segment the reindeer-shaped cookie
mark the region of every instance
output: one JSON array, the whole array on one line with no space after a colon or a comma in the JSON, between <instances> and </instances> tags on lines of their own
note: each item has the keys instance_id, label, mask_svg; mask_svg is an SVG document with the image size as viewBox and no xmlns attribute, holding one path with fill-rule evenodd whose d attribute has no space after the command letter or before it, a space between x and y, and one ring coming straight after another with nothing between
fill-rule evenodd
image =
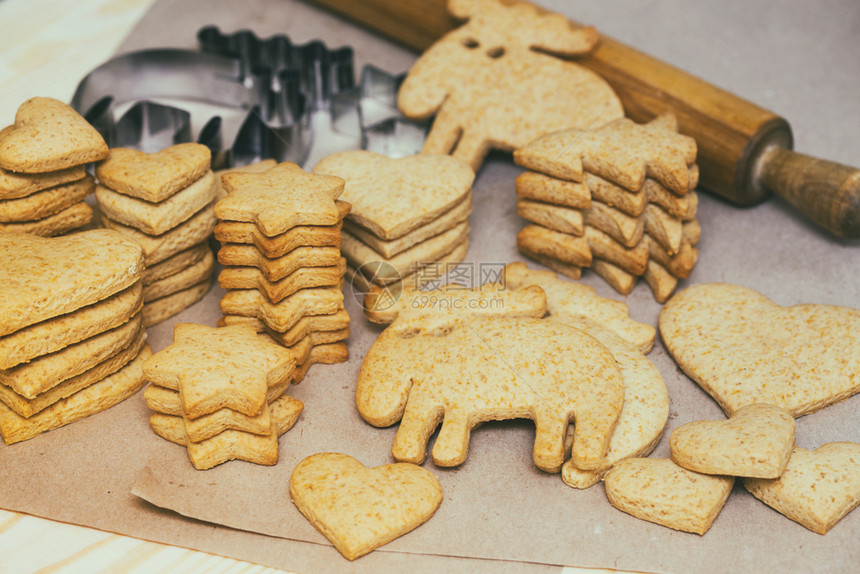
<instances>
[{"instance_id":1,"label":"reindeer-shaped cookie","mask_svg":"<svg viewBox=\"0 0 860 574\"><path fill-rule=\"evenodd\" d=\"M545 12L527 3L505 3L499 0L449 0L448 9L456 17L468 19L466 24L443 37L422 55L409 72L398 93L398 104L403 114L411 118L422 119L437 114L425 144L423 152L451 154L471 164L476 172L490 148L514 150L543 135L563 129L597 127L624 116L623 108L616 94L603 79L583 67L550 54L568 57L588 53L597 44L598 36L593 27L574 29L562 15Z\"/></svg>"},{"instance_id":2,"label":"reindeer-shaped cookie","mask_svg":"<svg viewBox=\"0 0 860 574\"><path fill-rule=\"evenodd\" d=\"M475 291L446 288L434 291L403 291L399 300L380 317L395 318L368 351L360 372L356 397L358 409L364 419L375 426L388 426L400 421L392 452L396 460L420 464L425 460L427 441L441 421L441 428L432 451L433 462L440 466L457 466L466 459L471 428L485 421L524 418L535 420L536 432L533 454L535 465L548 472L558 472L565 458L564 439L570 421L574 423L572 458L579 469L595 469L601 465L624 400L623 382L614 358L603 345L580 329L540 319L547 309L543 290L536 286L492 292L493 285Z\"/></svg>"}]
</instances>

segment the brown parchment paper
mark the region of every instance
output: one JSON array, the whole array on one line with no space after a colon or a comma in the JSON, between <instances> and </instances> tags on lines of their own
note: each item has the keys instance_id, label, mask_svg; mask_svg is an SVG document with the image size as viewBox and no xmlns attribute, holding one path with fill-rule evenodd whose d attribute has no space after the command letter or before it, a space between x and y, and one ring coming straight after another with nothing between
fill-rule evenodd
<instances>
[{"instance_id":1,"label":"brown parchment paper","mask_svg":"<svg viewBox=\"0 0 860 574\"><path fill-rule=\"evenodd\" d=\"M429 467L441 480L446 499L434 518L420 528L354 563L348 563L305 521L290 502L287 487L291 469L304 457L323 450L348 453L370 466L388 462L396 428L376 429L362 422L354 406L354 386L362 358L381 329L366 322L349 285L345 297L353 322L347 364L313 367L305 380L289 392L306 404L297 426L280 439L280 462L273 468L233 461L206 472L193 471L184 450L155 436L148 427L148 413L141 394L102 414L11 447L0 446L0 507L302 572L336 571L550 571L568 565L666 572L780 571L849 571L860 558L860 513L854 512L825 536L815 535L758 502L738 484L712 529L701 538L640 521L610 507L600 484L581 492L536 469L530 459L534 428L528 420L487 424L473 432L467 462L454 470ZM709 6L669 0L655 4L631 0L594 3L541 2L627 43L691 71L788 117L795 130L798 150L855 165L860 154L857 62L860 54L855 32L860 19L860 6L850 0L834 0L820 5L772 0L751 3L735 0ZM783 305L812 302L860 307L860 241L837 241L812 226L779 199L742 211L702 192L699 213L703 230L699 263L685 285L723 280L754 288ZM307 5L283 0L158 1L129 37L121 51L157 46L193 47L198 28L214 23L229 31L248 27L263 36L284 31L297 43L320 37L330 45L352 44L359 67L369 61L392 72L406 71L414 55ZM505 154L492 154L476 181L469 262L475 265L519 260L514 237L524 223L516 215L513 180L520 171ZM650 356L665 378L672 402L668 429L653 456L667 456L670 430L690 420L723 417L717 405L676 367L659 340ZM834 440L860 441L860 397L855 397L797 421L797 445L812 449ZM187 320L214 326L222 290L216 287L199 304L148 332L155 351L171 343L173 324ZM603 295L626 301L634 318L655 324L660 308L643 283L623 298L588 271L582 279Z\"/></svg>"}]
</instances>

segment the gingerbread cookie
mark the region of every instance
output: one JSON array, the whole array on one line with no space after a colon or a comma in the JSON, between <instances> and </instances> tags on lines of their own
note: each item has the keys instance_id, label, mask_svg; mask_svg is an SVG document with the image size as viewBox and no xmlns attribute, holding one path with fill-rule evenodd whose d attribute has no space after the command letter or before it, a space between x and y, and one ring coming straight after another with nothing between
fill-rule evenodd
<instances>
[{"instance_id":1,"label":"gingerbread cookie","mask_svg":"<svg viewBox=\"0 0 860 574\"><path fill-rule=\"evenodd\" d=\"M624 116L621 103L607 83L594 73L572 62L549 54L567 57L588 53L596 44L599 37L593 28L574 28L562 15L545 12L527 3L508 3L497 1L451 0L448 4L450 14L469 22L446 35L425 52L411 68L398 93L398 106L406 117L421 119L437 114L422 152L451 154L470 164L476 172L491 147L511 151L555 130L600 125Z\"/></svg>"},{"instance_id":2,"label":"gingerbread cookie","mask_svg":"<svg viewBox=\"0 0 860 574\"><path fill-rule=\"evenodd\" d=\"M296 466L290 478L290 495L293 502L302 513L335 547L347 559L354 560L414 529L431 518L441 503L443 497L440 483L431 472L415 465L400 463L367 468L354 458L338 453L322 453L309 456Z\"/></svg>"}]
</instances>

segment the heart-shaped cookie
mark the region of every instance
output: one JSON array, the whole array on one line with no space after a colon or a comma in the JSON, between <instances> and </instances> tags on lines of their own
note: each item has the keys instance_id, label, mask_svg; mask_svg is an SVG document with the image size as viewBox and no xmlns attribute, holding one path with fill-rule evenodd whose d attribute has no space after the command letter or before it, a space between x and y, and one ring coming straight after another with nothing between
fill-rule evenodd
<instances>
[{"instance_id":1,"label":"heart-shaped cookie","mask_svg":"<svg viewBox=\"0 0 860 574\"><path fill-rule=\"evenodd\" d=\"M860 444L848 442L827 443L814 451L796 447L784 472L778 479L744 479L744 487L757 498L792 520L819 534L824 534L860 503Z\"/></svg>"},{"instance_id":2,"label":"heart-shaped cookie","mask_svg":"<svg viewBox=\"0 0 860 574\"><path fill-rule=\"evenodd\" d=\"M757 403L740 408L726 421L693 421L674 430L670 440L672 460L683 467L700 473L760 478L777 478L782 474L794 448L795 420L788 411L776 405Z\"/></svg>"},{"instance_id":3,"label":"heart-shaped cookie","mask_svg":"<svg viewBox=\"0 0 860 574\"><path fill-rule=\"evenodd\" d=\"M56 238L44 238L24 233L0 233L0 309L0 337L43 320L59 316L102 300L126 288L139 279L143 269L143 255L140 245L114 231L98 229Z\"/></svg>"},{"instance_id":4,"label":"heart-shaped cookie","mask_svg":"<svg viewBox=\"0 0 860 574\"><path fill-rule=\"evenodd\" d=\"M640 458L630 458L618 462L605 477L605 490L610 503L620 510L638 518L656 523L674 529L703 535L711 526L724 505L732 489L734 477L705 475L684 469L668 459Z\"/></svg>"},{"instance_id":5,"label":"heart-shaped cookie","mask_svg":"<svg viewBox=\"0 0 860 574\"><path fill-rule=\"evenodd\" d=\"M421 467L406 463L389 464L369 469L350 456L334 453L320 453L308 457L296 466L290 478L290 494L294 503L306 518L350 561L358 558L410 531L430 519L443 500L441 484L431 472Z\"/></svg>"},{"instance_id":6,"label":"heart-shaped cookie","mask_svg":"<svg viewBox=\"0 0 860 574\"><path fill-rule=\"evenodd\" d=\"M735 285L716 283L693 286L675 295L662 310L659 321L661 335L668 349L680 367L721 405L729 416L743 406L755 403L771 403L785 408L795 417L815 411L855 394L860 388L860 310L843 307L811 304L781 307L753 290Z\"/></svg>"},{"instance_id":7,"label":"heart-shaped cookie","mask_svg":"<svg viewBox=\"0 0 860 574\"><path fill-rule=\"evenodd\" d=\"M108 154L108 147L101 135L81 116L73 109L61 101L52 98L36 97L25 101L17 111L14 124L0 131L0 168L20 173L41 173L60 170L74 166L100 160Z\"/></svg>"},{"instance_id":8,"label":"heart-shaped cookie","mask_svg":"<svg viewBox=\"0 0 860 574\"><path fill-rule=\"evenodd\" d=\"M471 188L476 173L465 162L446 155L432 154L421 154L394 159L370 151L356 150L329 155L316 165L314 172L338 176L346 181L342 200L353 204L349 217L381 239L390 240L400 237L434 220L464 199Z\"/></svg>"},{"instance_id":9,"label":"heart-shaped cookie","mask_svg":"<svg viewBox=\"0 0 860 574\"><path fill-rule=\"evenodd\" d=\"M211 153L207 146L196 143L181 143L154 153L145 153L134 149L118 148L111 149L106 159L99 163L96 168L96 173L101 184L117 192L155 203L163 201L202 177L210 169Z\"/></svg>"}]
</instances>

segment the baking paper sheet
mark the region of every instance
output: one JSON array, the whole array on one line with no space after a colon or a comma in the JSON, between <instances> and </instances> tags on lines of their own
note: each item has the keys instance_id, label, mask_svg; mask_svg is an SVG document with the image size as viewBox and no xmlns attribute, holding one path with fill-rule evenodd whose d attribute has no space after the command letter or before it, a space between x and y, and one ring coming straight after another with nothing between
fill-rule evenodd
<instances>
[{"instance_id":1,"label":"baking paper sheet","mask_svg":"<svg viewBox=\"0 0 860 574\"><path fill-rule=\"evenodd\" d=\"M301 516L289 500L288 475L301 459L316 452L335 451L352 455L370 467L388 462L396 428L377 429L361 421L354 405L354 387L361 360L381 328L367 323L349 285L345 297L352 320L349 363L313 367L304 381L289 391L306 405L298 424L280 439L280 462L273 468L232 461L204 473L192 469L184 449L158 438L149 428L142 393L102 414L11 447L0 446L0 507L299 571L547 571L570 565L662 572L787 571L848 571L860 558L860 513L853 512L825 536L816 535L758 502L738 484L712 529L703 536L677 532L636 519L610 507L600 484L581 492L538 470L530 460L535 428L529 420L486 424L473 432L467 462L452 470L425 463L441 480L445 499L435 517L422 527L354 563L348 563ZM860 7L849 0L834 0L826 13L800 2L763 1L751 6L739 0L709 7L677 2L544 3L630 43L788 116L797 132L797 149L848 164L860 156L857 74L842 73L860 59L856 38L848 33L860 19ZM723 280L756 289L783 305L811 302L860 307L860 241L836 241L798 216L780 199L743 211L702 192L699 213L702 229L699 263L684 285ZM123 46L123 50L166 45L193 48L198 27L215 23L227 31L250 27L262 36L285 31L297 43L320 37L330 45L353 44L359 66L368 61L396 73L407 69L414 55L306 5L282 0L247 0L243 2L159 1ZM513 181L520 171L505 154L492 154L475 183L469 265L520 261L514 237L524 222L517 217ZM670 430L689 421L724 416L715 403L676 367L659 340L649 356L664 376L671 398L671 420L653 456L667 456ZM797 421L797 445L810 449L834 440L860 441L860 395ZM199 304L148 332L155 351L171 343L173 325L184 320L213 325L221 315L217 305L223 291L216 287ZM628 297L619 296L591 272L582 279L606 297L625 300L634 318L655 325L660 307L643 283ZM816 64L826 53L830 66ZM711 44L690 44L708 37Z\"/></svg>"}]
</instances>

